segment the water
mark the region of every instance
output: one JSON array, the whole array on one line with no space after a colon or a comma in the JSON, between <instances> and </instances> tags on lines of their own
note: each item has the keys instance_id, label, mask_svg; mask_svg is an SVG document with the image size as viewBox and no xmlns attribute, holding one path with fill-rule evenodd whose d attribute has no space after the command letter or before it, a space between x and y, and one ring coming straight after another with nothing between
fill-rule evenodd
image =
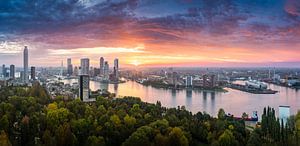
<instances>
[{"instance_id":1,"label":"water","mask_svg":"<svg viewBox=\"0 0 300 146\"><path fill-rule=\"evenodd\" d=\"M199 111L208 113L214 116L216 116L220 108L224 109L226 113L230 113L236 116L241 116L244 111L250 115L251 115L253 111L257 111L260 116L264 107L269 106L275 108L277 115L279 105L289 105L291 108L291 114L296 114L299 109L300 111L300 94L299 90L292 89L275 85L270 84L269 87L274 90L279 91L279 93L275 94L253 94L236 90L226 88L229 92L224 93L220 92L209 92L194 90L180 90L160 89L142 85L133 81L129 81L125 83L117 85L109 84L105 84L97 82L91 81L90 86L91 90L103 89L107 89L118 96L131 96L140 97L143 101L151 103L156 103L156 101L160 101L163 106L170 107L185 106L189 110L195 113ZM70 83L78 81L73 79L74 80L65 80L64 83Z\"/></svg>"}]
</instances>

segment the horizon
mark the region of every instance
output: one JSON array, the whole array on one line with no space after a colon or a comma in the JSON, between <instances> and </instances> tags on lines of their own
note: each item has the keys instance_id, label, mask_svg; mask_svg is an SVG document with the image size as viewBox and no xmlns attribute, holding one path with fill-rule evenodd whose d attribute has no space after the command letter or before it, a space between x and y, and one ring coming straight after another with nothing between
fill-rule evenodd
<instances>
[{"instance_id":1,"label":"horizon","mask_svg":"<svg viewBox=\"0 0 300 146\"><path fill-rule=\"evenodd\" d=\"M37 1L32 3L26 1L13 0L0 2L1 9L0 14L0 64L22 66L22 53L25 45L29 48L29 66L60 66L62 60L66 63L67 58L72 58L72 63L78 66L80 58L90 58L92 66L99 66L99 60L102 56L112 64L114 58L119 58L121 67L143 68L164 67L209 67L232 68L246 67L285 68L300 68L300 1L292 0L265 1L253 0L222 1L188 0L168 0L164 1L116 0L109 1L101 0L86 0L64 1L44 2Z\"/></svg>"}]
</instances>

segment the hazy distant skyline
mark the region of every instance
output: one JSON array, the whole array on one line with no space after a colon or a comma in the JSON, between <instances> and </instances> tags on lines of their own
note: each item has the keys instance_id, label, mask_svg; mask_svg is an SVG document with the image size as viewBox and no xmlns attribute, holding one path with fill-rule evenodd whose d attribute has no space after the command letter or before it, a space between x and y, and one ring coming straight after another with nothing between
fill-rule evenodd
<instances>
[{"instance_id":1,"label":"hazy distant skyline","mask_svg":"<svg viewBox=\"0 0 300 146\"><path fill-rule=\"evenodd\" d=\"M40 66L59 66L62 59L66 63L66 58L71 58L74 65L79 64L79 59L87 57L91 59L91 65L95 66L99 64L100 56L104 57L112 64L114 58L119 58L121 67L134 65L147 66L190 66L251 67L255 66L262 67L300 67L300 0L294 0L48 0L10 0L8 1L0 1L0 64L11 64L22 65L22 54L25 44L29 49L29 65Z\"/></svg>"}]
</instances>

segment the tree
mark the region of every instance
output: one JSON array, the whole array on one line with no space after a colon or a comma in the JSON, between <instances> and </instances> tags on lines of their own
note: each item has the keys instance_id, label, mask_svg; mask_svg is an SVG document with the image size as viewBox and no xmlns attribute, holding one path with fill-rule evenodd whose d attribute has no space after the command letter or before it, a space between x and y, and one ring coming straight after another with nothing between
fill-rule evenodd
<instances>
[{"instance_id":1,"label":"tree","mask_svg":"<svg viewBox=\"0 0 300 146\"><path fill-rule=\"evenodd\" d=\"M223 111L225 110L221 108L218 112L218 119L223 120L225 119L226 115L225 111Z\"/></svg>"},{"instance_id":2,"label":"tree","mask_svg":"<svg viewBox=\"0 0 300 146\"><path fill-rule=\"evenodd\" d=\"M249 140L248 138L247 146L258 146L262 145L262 141L259 134L258 135L257 130L254 130L251 134Z\"/></svg>"},{"instance_id":3,"label":"tree","mask_svg":"<svg viewBox=\"0 0 300 146\"><path fill-rule=\"evenodd\" d=\"M189 141L188 140L184 134L184 132L178 127L174 127L169 134L169 137L170 145L175 146L187 146L189 145Z\"/></svg>"},{"instance_id":4,"label":"tree","mask_svg":"<svg viewBox=\"0 0 300 146\"><path fill-rule=\"evenodd\" d=\"M42 139L45 146L56 146L55 138L52 136L49 130L46 130L43 135Z\"/></svg>"},{"instance_id":5,"label":"tree","mask_svg":"<svg viewBox=\"0 0 300 146\"><path fill-rule=\"evenodd\" d=\"M70 113L68 109L62 108L54 110L52 110L48 111L46 117L47 121L47 125L51 128L50 129L54 130L58 125L59 127L59 124L63 124L64 122L68 122L69 120Z\"/></svg>"},{"instance_id":6,"label":"tree","mask_svg":"<svg viewBox=\"0 0 300 146\"><path fill-rule=\"evenodd\" d=\"M1 117L3 118L0 119L0 130L5 130L7 133L9 129L9 122L8 117L9 116L5 115Z\"/></svg>"},{"instance_id":7,"label":"tree","mask_svg":"<svg viewBox=\"0 0 300 146\"><path fill-rule=\"evenodd\" d=\"M130 116L127 114L124 118L124 122L126 125L131 127L135 125L136 123L136 119L135 118Z\"/></svg>"},{"instance_id":8,"label":"tree","mask_svg":"<svg viewBox=\"0 0 300 146\"><path fill-rule=\"evenodd\" d=\"M89 136L87 140L86 146L105 146L105 142L104 138L100 136L100 137L93 136Z\"/></svg>"},{"instance_id":9,"label":"tree","mask_svg":"<svg viewBox=\"0 0 300 146\"><path fill-rule=\"evenodd\" d=\"M57 104L55 101L54 103L52 103L48 104L47 109L50 110L57 110L58 109Z\"/></svg>"},{"instance_id":10,"label":"tree","mask_svg":"<svg viewBox=\"0 0 300 146\"><path fill-rule=\"evenodd\" d=\"M234 135L233 134L230 130L226 129L223 133L219 138L218 141L220 146L234 146L238 144L238 143L235 139Z\"/></svg>"},{"instance_id":11,"label":"tree","mask_svg":"<svg viewBox=\"0 0 300 146\"><path fill-rule=\"evenodd\" d=\"M75 146L77 142L77 138L76 137L72 132L69 124L68 123L64 123L64 124L59 126L55 133L56 135L57 145L60 146Z\"/></svg>"},{"instance_id":12,"label":"tree","mask_svg":"<svg viewBox=\"0 0 300 146\"><path fill-rule=\"evenodd\" d=\"M137 131L132 134L122 145L123 146L149 146L153 145L152 140L149 138L152 137L153 133L153 128L152 128L148 126L142 126L142 127L137 129Z\"/></svg>"},{"instance_id":13,"label":"tree","mask_svg":"<svg viewBox=\"0 0 300 146\"><path fill-rule=\"evenodd\" d=\"M117 125L117 127L121 125L121 121L119 117L119 116L114 114L114 116L113 114L110 118L110 120L116 127Z\"/></svg>"},{"instance_id":14,"label":"tree","mask_svg":"<svg viewBox=\"0 0 300 146\"><path fill-rule=\"evenodd\" d=\"M39 101L39 102L44 104L48 103L50 99L49 95L48 95L46 90L38 83L40 82L35 82L34 84L33 82L33 86L29 89L29 96L34 97L36 97Z\"/></svg>"},{"instance_id":15,"label":"tree","mask_svg":"<svg viewBox=\"0 0 300 146\"><path fill-rule=\"evenodd\" d=\"M12 146L12 144L11 144L7 135L5 132L5 131L2 130L0 136L0 146Z\"/></svg>"}]
</instances>

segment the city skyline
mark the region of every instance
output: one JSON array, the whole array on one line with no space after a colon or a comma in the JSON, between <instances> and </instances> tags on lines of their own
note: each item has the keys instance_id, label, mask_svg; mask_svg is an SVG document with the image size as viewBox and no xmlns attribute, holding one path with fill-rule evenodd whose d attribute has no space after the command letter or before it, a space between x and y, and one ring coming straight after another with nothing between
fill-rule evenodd
<instances>
[{"instance_id":1,"label":"city skyline","mask_svg":"<svg viewBox=\"0 0 300 146\"><path fill-rule=\"evenodd\" d=\"M79 66L81 58L89 58L91 66L99 66L99 58L103 56L112 65L115 58L120 58L122 67L132 67L136 66L149 67L161 67L165 66L184 67L198 66L203 67L299 67L300 61L300 2L295 0L262 1L254 0L221 1L191 0L167 0L163 2L159 1L119 0L108 1L98 0L56 1L51 5L46 2L30 2L13 0L0 3L1 8L0 13L0 63L9 65L13 64L20 68L23 63L21 59L24 46L28 46L30 55L29 64L33 66L59 66L61 61L72 57L72 65Z\"/></svg>"}]
</instances>

